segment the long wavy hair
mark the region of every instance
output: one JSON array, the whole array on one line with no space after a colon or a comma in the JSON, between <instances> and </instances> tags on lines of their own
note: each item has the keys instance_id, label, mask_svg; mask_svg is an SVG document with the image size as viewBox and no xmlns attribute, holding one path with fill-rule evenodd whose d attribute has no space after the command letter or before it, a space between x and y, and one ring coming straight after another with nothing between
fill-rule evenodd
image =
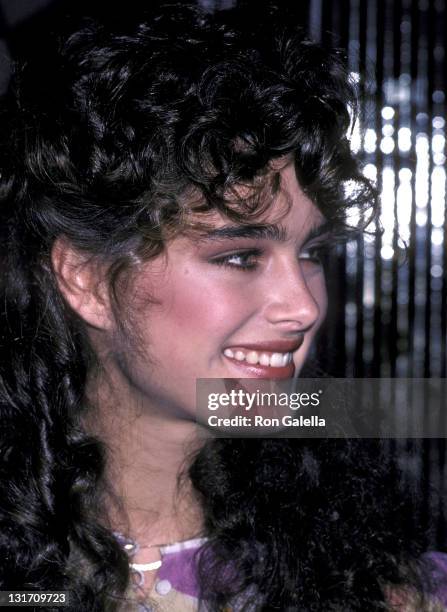
<instances>
[{"instance_id":1,"label":"long wavy hair","mask_svg":"<svg viewBox=\"0 0 447 612\"><path fill-rule=\"evenodd\" d=\"M87 376L96 363L83 322L69 309L59 292L50 256L55 239L64 235L75 247L108 264L111 292L122 272L132 270L132 261L158 256L170 235L185 230L185 193L198 193L201 211L217 210L242 224L255 218L266 204L262 197L235 198L234 186L265 184L271 160L293 157L301 186L335 227L343 227L349 207L365 210L374 205L375 193L351 154L347 134L356 109L356 93L339 53L315 45L273 11L268 19L258 20L235 10L213 16L181 3L166 6L141 20L123 17L102 22L88 20L55 38L38 53L17 67L0 108L0 341L1 347L0 384L1 453L0 472L0 589L70 590L70 611L118 611L130 581L127 556L102 520L101 489L108 449L82 427ZM202 598L213 611L238 600L257 610L385 610L385 586L413 580L408 570L420 551L396 483L398 474L391 463L384 461L380 444L364 441L242 440L221 439L209 441L192 460L189 475L203 505L208 541L199 565ZM230 565L237 579L223 580ZM256 603L248 601L256 591Z\"/></svg>"}]
</instances>

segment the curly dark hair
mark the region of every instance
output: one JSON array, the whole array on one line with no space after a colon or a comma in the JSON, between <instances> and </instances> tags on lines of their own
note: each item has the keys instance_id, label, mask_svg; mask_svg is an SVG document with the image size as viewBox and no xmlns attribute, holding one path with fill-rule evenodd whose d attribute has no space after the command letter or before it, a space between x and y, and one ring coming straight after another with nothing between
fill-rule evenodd
<instances>
[{"instance_id":1,"label":"curly dark hair","mask_svg":"<svg viewBox=\"0 0 447 612\"><path fill-rule=\"evenodd\" d=\"M99 517L104 510L100 490L108 449L82 427L86 380L96 361L82 321L67 307L58 288L50 256L55 240L63 235L78 249L108 263L111 287L136 258L151 258L162 252L168 235L185 229L185 192L200 194L200 211L218 210L242 224L255 218L266 203L261 197L234 199L233 186L263 184L271 160L294 157L299 184L335 227L342 227L348 207L372 207L376 195L351 154L347 134L357 97L339 52L327 50L307 40L299 29L281 22L280 14L262 21L245 21L237 10L211 15L180 3L167 5L142 21L123 17L102 23L88 19L72 33L62 35L16 69L0 110L0 209L1 313L0 415L2 423L0 477L0 589L70 590L72 611L118 610L129 582L128 558ZM190 477L202 500L209 539L201 572L202 596L217 611L254 586L257 590L256 610L385 610L384 585L402 582L402 572L420 552L416 537L408 537L404 503L397 494L392 465L384 463L380 444L364 441L210 440L191 462ZM229 561L238 578L229 585L221 580Z\"/></svg>"}]
</instances>

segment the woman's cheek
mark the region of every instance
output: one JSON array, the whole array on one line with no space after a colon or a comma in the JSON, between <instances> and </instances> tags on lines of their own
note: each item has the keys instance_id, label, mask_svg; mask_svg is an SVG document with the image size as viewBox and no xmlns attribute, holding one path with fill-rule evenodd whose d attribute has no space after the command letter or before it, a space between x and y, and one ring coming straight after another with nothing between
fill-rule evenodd
<instances>
[{"instance_id":1,"label":"woman's cheek","mask_svg":"<svg viewBox=\"0 0 447 612\"><path fill-rule=\"evenodd\" d=\"M182 282L177 285L175 293L170 299L171 307L169 316L184 333L189 329L199 330L197 341L202 335L205 330L218 334L220 329L222 333L232 330L232 324L238 325L239 318L250 309L250 296L246 286L235 283L226 283L223 279L210 278L206 279L202 276L192 276L188 279L200 278L200 282Z\"/></svg>"}]
</instances>

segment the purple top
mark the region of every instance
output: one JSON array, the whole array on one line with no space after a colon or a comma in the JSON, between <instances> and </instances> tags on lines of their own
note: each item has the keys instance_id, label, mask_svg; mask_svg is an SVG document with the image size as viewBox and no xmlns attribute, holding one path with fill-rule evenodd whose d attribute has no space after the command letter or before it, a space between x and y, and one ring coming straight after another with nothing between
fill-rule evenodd
<instances>
[{"instance_id":1,"label":"purple top","mask_svg":"<svg viewBox=\"0 0 447 612\"><path fill-rule=\"evenodd\" d=\"M204 537L164 546L160 548L162 559L162 563L157 575L158 580L168 580L173 588L177 591L193 597L198 598L199 592L197 581L197 559L196 554L200 547L207 541Z\"/></svg>"},{"instance_id":2,"label":"purple top","mask_svg":"<svg viewBox=\"0 0 447 612\"><path fill-rule=\"evenodd\" d=\"M423 560L429 563L430 576L432 583L433 595L439 602L445 606L447 606L447 554L433 551L423 554Z\"/></svg>"}]
</instances>

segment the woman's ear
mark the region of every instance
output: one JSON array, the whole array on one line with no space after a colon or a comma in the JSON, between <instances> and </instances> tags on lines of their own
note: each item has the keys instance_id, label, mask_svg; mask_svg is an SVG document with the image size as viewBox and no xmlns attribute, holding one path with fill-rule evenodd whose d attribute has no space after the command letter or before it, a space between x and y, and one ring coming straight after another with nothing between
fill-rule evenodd
<instances>
[{"instance_id":1,"label":"woman's ear","mask_svg":"<svg viewBox=\"0 0 447 612\"><path fill-rule=\"evenodd\" d=\"M51 261L58 284L59 289L72 310L76 312L86 323L97 329L105 330L111 328L113 319L109 293L104 270L93 257L88 256L77 250L67 238L61 237L54 242L51 254Z\"/></svg>"}]
</instances>

